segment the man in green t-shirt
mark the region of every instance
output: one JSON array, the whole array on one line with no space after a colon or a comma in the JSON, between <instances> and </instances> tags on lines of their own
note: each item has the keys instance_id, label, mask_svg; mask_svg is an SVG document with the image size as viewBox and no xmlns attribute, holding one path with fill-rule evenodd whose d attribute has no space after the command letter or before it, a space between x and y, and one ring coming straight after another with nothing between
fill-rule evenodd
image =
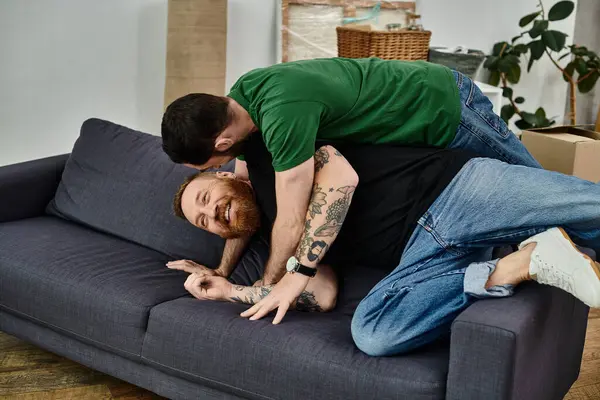
<instances>
[{"instance_id":1,"label":"man in green t-shirt","mask_svg":"<svg viewBox=\"0 0 600 400\"><path fill-rule=\"evenodd\" d=\"M219 166L237 157L235 171L238 175L247 176L243 154L243 141L253 134L261 134L272 157L276 178L277 215L272 231L271 253L263 278L265 284L278 283L279 289L272 292L270 301L291 302L296 299L287 299L285 293L296 292L300 281L289 274L283 279L286 262L294 253L302 233L315 171L315 163L327 163L328 159L317 160L313 158L316 140L456 148L468 149L481 156L495 158L510 163L535 167L539 165L501 119L493 113L491 103L468 77L442 66L425 62L387 61L374 58L364 59L333 58L290 62L250 71L239 79L226 97L203 94L189 94L173 102L165 111L162 122L163 148L173 161L202 169ZM247 243L247 239L232 239L227 241L220 270L226 270L237 261Z\"/></svg>"}]
</instances>

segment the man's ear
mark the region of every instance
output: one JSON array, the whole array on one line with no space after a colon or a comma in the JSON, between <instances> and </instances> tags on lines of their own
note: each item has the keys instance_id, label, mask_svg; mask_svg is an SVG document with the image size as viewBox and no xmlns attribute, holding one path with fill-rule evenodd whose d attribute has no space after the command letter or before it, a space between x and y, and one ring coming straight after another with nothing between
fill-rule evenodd
<instances>
[{"instance_id":1,"label":"man's ear","mask_svg":"<svg viewBox=\"0 0 600 400\"><path fill-rule=\"evenodd\" d=\"M237 178L236 174L231 172L225 171L217 171L216 174L217 177L222 178L229 179L233 179Z\"/></svg>"},{"instance_id":2,"label":"man's ear","mask_svg":"<svg viewBox=\"0 0 600 400\"><path fill-rule=\"evenodd\" d=\"M220 136L219 136L215 142L215 146L214 147L217 152L219 152L223 153L230 149L231 147L234 143L232 139L228 138L224 138Z\"/></svg>"}]
</instances>

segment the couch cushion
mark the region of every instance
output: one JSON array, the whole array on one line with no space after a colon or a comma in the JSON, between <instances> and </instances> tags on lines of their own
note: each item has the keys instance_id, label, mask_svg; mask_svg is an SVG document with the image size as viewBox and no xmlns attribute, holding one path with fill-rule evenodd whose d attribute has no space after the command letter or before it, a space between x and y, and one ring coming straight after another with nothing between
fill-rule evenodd
<instances>
[{"instance_id":1,"label":"couch cushion","mask_svg":"<svg viewBox=\"0 0 600 400\"><path fill-rule=\"evenodd\" d=\"M148 319L150 308L160 303L186 295L183 283L186 277L185 273L169 270L165 266L168 257L156 251L100 233L54 217L40 217L16 222L0 224L0 307L24 317L28 317L48 326L70 333L80 339L130 355L139 355Z\"/></svg>"},{"instance_id":2,"label":"couch cushion","mask_svg":"<svg viewBox=\"0 0 600 400\"><path fill-rule=\"evenodd\" d=\"M247 306L230 303L203 302L188 298L181 298L152 308L142 354L144 361L185 378L247 398L324 399L435 399L444 398L448 361L448 343L436 344L416 353L400 357L370 357L359 351L352 342L350 330L350 316L337 312L324 314L289 311L281 325L273 326L270 318L257 321L249 321L238 316Z\"/></svg>"},{"instance_id":3,"label":"couch cushion","mask_svg":"<svg viewBox=\"0 0 600 400\"><path fill-rule=\"evenodd\" d=\"M176 258L192 259L212 267L217 266L221 256L223 241L216 236L203 231L174 216L172 210L172 198L184 178L197 171L172 163L162 149L160 138L99 119L90 119L83 123L80 135L66 164L62 179L54 198L47 208L49 213L80 223L154 249Z\"/></svg>"}]
</instances>

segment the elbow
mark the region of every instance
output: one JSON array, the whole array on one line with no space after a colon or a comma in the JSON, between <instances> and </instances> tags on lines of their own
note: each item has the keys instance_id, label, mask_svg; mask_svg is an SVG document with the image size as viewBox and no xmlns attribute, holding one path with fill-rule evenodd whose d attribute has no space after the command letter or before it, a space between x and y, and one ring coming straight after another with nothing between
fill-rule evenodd
<instances>
[{"instance_id":1,"label":"elbow","mask_svg":"<svg viewBox=\"0 0 600 400\"><path fill-rule=\"evenodd\" d=\"M321 312L330 312L334 310L336 306L337 300L337 293L335 294L330 294L325 298L321 304Z\"/></svg>"},{"instance_id":2,"label":"elbow","mask_svg":"<svg viewBox=\"0 0 600 400\"><path fill-rule=\"evenodd\" d=\"M328 161L320 171L334 171L337 180L344 186L357 186L359 182L359 178L358 175L352 166L339 151L332 146L326 145L319 148L319 151L324 151L329 154Z\"/></svg>"}]
</instances>

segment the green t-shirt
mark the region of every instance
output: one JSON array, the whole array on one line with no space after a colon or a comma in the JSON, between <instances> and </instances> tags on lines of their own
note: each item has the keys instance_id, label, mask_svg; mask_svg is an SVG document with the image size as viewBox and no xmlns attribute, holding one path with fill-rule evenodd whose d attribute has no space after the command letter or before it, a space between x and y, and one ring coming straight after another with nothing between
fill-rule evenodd
<instances>
[{"instance_id":1,"label":"green t-shirt","mask_svg":"<svg viewBox=\"0 0 600 400\"><path fill-rule=\"evenodd\" d=\"M332 58L289 62L251 71L240 78L234 85L228 95L248 111L255 124L262 133L265 143L273 158L273 166L276 171L284 171L302 163L314 155L316 139L379 144L385 143L394 144L428 145L445 147L453 140L460 120L461 108L457 86L451 70L442 66L420 61L385 61L377 58L361 59Z\"/></svg>"}]
</instances>

